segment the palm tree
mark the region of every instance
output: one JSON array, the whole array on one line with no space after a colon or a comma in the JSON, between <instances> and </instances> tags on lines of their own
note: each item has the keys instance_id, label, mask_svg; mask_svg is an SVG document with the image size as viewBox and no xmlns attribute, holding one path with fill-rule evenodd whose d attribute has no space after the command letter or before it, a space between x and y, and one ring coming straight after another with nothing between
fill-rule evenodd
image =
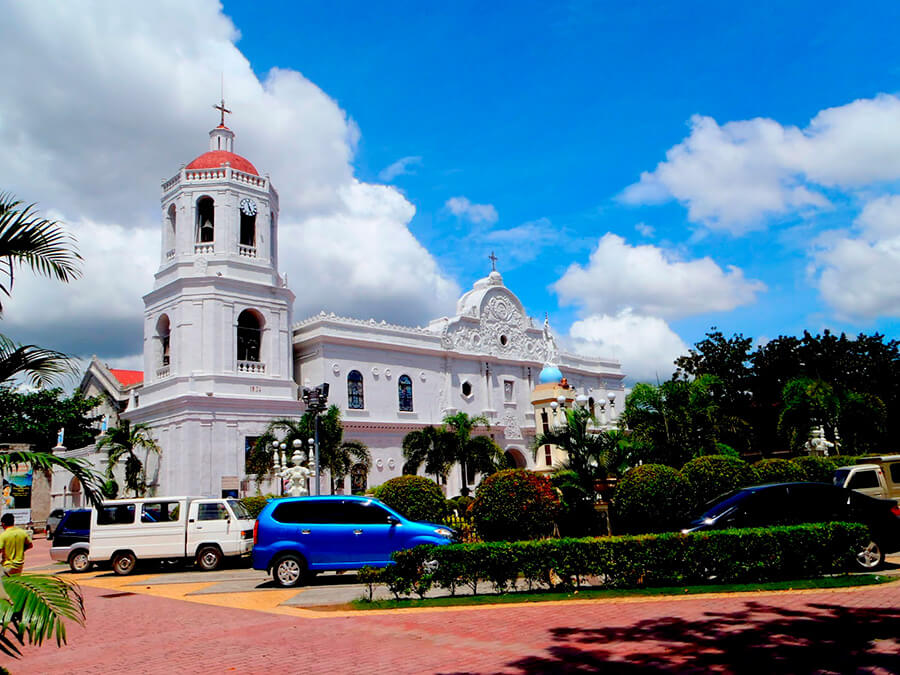
<instances>
[{"instance_id":1,"label":"palm tree","mask_svg":"<svg viewBox=\"0 0 900 675\"><path fill-rule=\"evenodd\" d=\"M438 429L430 425L422 429L409 432L402 441L403 456L405 460L403 474L415 474L423 463L427 474L431 474L435 476L438 483L445 480L454 462L453 451L455 436L449 431Z\"/></svg>"},{"instance_id":2,"label":"palm tree","mask_svg":"<svg viewBox=\"0 0 900 675\"><path fill-rule=\"evenodd\" d=\"M74 239L67 234L60 223L37 217L33 204L23 207L23 203L8 193L0 193L0 293L10 296L14 280L14 273L17 266L26 265L39 274L56 278L63 282L67 282L80 276L79 264L82 259L75 249Z\"/></svg>"},{"instance_id":3,"label":"palm tree","mask_svg":"<svg viewBox=\"0 0 900 675\"><path fill-rule=\"evenodd\" d=\"M39 347L35 345L19 345L0 333L0 385L11 381L17 375L25 375L29 383L35 387L42 387L55 384L61 375L70 375L75 373L77 367L76 363L60 352Z\"/></svg>"},{"instance_id":4,"label":"palm tree","mask_svg":"<svg viewBox=\"0 0 900 675\"><path fill-rule=\"evenodd\" d=\"M571 471L577 474L580 487L589 495L593 494L596 481L605 479L620 472L626 460L626 451L620 431L594 432L588 429L593 418L589 410L578 407L565 410L566 420L564 425L551 428L548 432L539 435L534 439L533 450L535 458L541 446L548 445L555 445L565 452L567 456L556 469Z\"/></svg>"},{"instance_id":5,"label":"palm tree","mask_svg":"<svg viewBox=\"0 0 900 675\"><path fill-rule=\"evenodd\" d=\"M133 492L135 497L145 493L147 488L145 467L143 461L136 455L136 450L144 450L146 456L150 453L160 454L162 448L151 438L149 425L143 424L132 425L126 421L120 426L109 429L106 434L99 439L96 445L97 450L107 449L108 459L106 475L108 479L112 479L115 466L125 457L125 487Z\"/></svg>"},{"instance_id":6,"label":"palm tree","mask_svg":"<svg viewBox=\"0 0 900 675\"><path fill-rule=\"evenodd\" d=\"M469 491L467 484L467 468L471 467L477 473L489 474L495 472L502 464L502 452L490 437L480 435L472 437L472 432L476 426L483 426L490 430L489 421L485 416L476 416L470 417L466 412L461 412L444 417L443 422L446 430L452 433L454 438L451 447L451 458L460 464L461 468L462 483L461 494L468 495Z\"/></svg>"}]
</instances>

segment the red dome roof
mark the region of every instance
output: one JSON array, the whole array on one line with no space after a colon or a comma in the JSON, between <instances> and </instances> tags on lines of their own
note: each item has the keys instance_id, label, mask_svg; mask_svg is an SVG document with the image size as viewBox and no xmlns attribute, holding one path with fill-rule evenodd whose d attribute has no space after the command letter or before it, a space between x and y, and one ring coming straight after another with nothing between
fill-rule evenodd
<instances>
[{"instance_id":1,"label":"red dome roof","mask_svg":"<svg viewBox=\"0 0 900 675\"><path fill-rule=\"evenodd\" d=\"M187 169L203 169L218 168L222 166L227 162L234 169L247 173L259 176L258 172L251 162L243 157L232 152L220 150L213 150L205 153L196 158L185 167Z\"/></svg>"}]
</instances>

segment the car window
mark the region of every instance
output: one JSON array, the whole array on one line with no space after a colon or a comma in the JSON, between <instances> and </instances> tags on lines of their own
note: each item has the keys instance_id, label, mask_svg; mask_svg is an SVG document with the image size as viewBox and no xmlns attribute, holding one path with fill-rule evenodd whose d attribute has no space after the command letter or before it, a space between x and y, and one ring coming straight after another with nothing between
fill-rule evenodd
<instances>
[{"instance_id":1,"label":"car window","mask_svg":"<svg viewBox=\"0 0 900 675\"><path fill-rule=\"evenodd\" d=\"M231 499L226 501L237 518L242 519L253 519L253 517L244 505L243 503L235 499Z\"/></svg>"},{"instance_id":2,"label":"car window","mask_svg":"<svg viewBox=\"0 0 900 675\"><path fill-rule=\"evenodd\" d=\"M97 514L97 521L98 525L106 525L133 524L135 520L135 504L104 505L99 508Z\"/></svg>"},{"instance_id":3,"label":"car window","mask_svg":"<svg viewBox=\"0 0 900 675\"><path fill-rule=\"evenodd\" d=\"M90 511L79 511L70 513L66 518L62 526L68 529L75 530L88 530L90 527Z\"/></svg>"},{"instance_id":4,"label":"car window","mask_svg":"<svg viewBox=\"0 0 900 675\"><path fill-rule=\"evenodd\" d=\"M745 527L760 527L783 524L789 521L790 517L787 490L783 487L777 487L754 492L741 506L741 513L740 524Z\"/></svg>"},{"instance_id":5,"label":"car window","mask_svg":"<svg viewBox=\"0 0 900 675\"><path fill-rule=\"evenodd\" d=\"M837 486L843 486L851 469L839 469L835 471L833 479L833 484Z\"/></svg>"},{"instance_id":6,"label":"car window","mask_svg":"<svg viewBox=\"0 0 900 675\"><path fill-rule=\"evenodd\" d=\"M340 522L347 524L387 524L389 513L379 505L369 502L348 501L342 502L336 516L340 518Z\"/></svg>"},{"instance_id":7,"label":"car window","mask_svg":"<svg viewBox=\"0 0 900 675\"><path fill-rule=\"evenodd\" d=\"M857 471L852 477L848 486L850 489L859 489L878 488L879 484L876 472L873 468L868 470Z\"/></svg>"},{"instance_id":8,"label":"car window","mask_svg":"<svg viewBox=\"0 0 900 675\"><path fill-rule=\"evenodd\" d=\"M202 503L198 504L198 511L197 520L204 521L227 520L230 516L229 512L224 504L220 502L214 502L212 503Z\"/></svg>"},{"instance_id":9,"label":"car window","mask_svg":"<svg viewBox=\"0 0 900 675\"><path fill-rule=\"evenodd\" d=\"M788 512L786 518L790 523L805 523L828 522L842 519L846 514L846 506L845 491L835 486L811 483L803 485L792 485L789 489L789 502L787 506Z\"/></svg>"},{"instance_id":10,"label":"car window","mask_svg":"<svg viewBox=\"0 0 900 675\"><path fill-rule=\"evenodd\" d=\"M889 465L889 469L891 481L894 483L900 484L900 463L894 463Z\"/></svg>"},{"instance_id":11,"label":"car window","mask_svg":"<svg viewBox=\"0 0 900 675\"><path fill-rule=\"evenodd\" d=\"M283 523L337 523L336 508L340 502L332 501L312 501L282 502L272 511L272 517L275 521Z\"/></svg>"},{"instance_id":12,"label":"car window","mask_svg":"<svg viewBox=\"0 0 900 675\"><path fill-rule=\"evenodd\" d=\"M173 522L179 520L180 506L180 502L149 502L142 504L141 515L141 522L146 523L154 523Z\"/></svg>"}]
</instances>

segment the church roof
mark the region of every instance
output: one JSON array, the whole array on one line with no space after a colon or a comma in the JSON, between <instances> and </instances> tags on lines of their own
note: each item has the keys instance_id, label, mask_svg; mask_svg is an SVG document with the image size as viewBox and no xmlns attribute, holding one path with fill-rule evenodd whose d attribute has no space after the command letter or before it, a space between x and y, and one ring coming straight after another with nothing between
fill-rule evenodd
<instances>
[{"instance_id":1,"label":"church roof","mask_svg":"<svg viewBox=\"0 0 900 675\"><path fill-rule=\"evenodd\" d=\"M227 162L234 169L247 173L259 176L258 171L250 161L243 157L235 153L223 150L213 150L205 153L196 158L185 167L187 169L205 169L218 168L224 166Z\"/></svg>"},{"instance_id":2,"label":"church roof","mask_svg":"<svg viewBox=\"0 0 900 675\"><path fill-rule=\"evenodd\" d=\"M143 371L116 369L108 369L118 381L121 385L126 387L141 383L143 382L144 376Z\"/></svg>"}]
</instances>

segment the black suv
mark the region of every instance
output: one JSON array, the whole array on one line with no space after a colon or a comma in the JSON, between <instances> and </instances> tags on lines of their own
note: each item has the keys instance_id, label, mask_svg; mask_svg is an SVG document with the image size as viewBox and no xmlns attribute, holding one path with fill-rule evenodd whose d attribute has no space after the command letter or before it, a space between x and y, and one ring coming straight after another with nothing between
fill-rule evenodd
<instances>
[{"instance_id":1,"label":"black suv","mask_svg":"<svg viewBox=\"0 0 900 675\"><path fill-rule=\"evenodd\" d=\"M849 489L822 483L797 482L764 485L745 488L723 495L707 505L707 510L682 531L689 532L711 529L742 528L842 521L863 523L869 527L872 541L856 555L857 565L866 570L874 570L883 564L885 554L900 551L900 508L894 500L874 498Z\"/></svg>"}]
</instances>

